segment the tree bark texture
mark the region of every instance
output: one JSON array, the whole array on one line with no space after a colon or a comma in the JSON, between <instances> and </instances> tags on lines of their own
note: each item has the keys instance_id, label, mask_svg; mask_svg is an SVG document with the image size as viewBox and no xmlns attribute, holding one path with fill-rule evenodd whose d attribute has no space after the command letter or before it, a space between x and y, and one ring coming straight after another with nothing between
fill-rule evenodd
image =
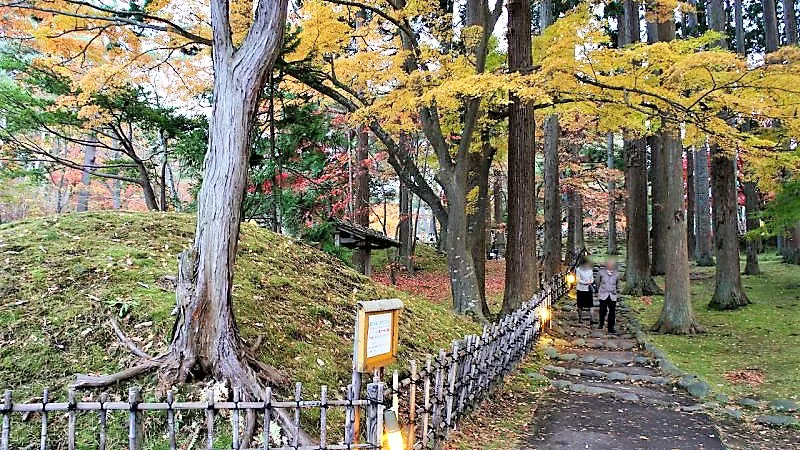
<instances>
[{"instance_id":1,"label":"tree bark texture","mask_svg":"<svg viewBox=\"0 0 800 450\"><path fill-rule=\"evenodd\" d=\"M714 240L716 259L716 281L714 294L709 304L710 308L723 310L736 308L747 305L749 302L741 284L739 253L739 239L737 227L737 213L738 203L736 183L736 169L734 161L727 155L716 144L712 144L712 170L714 225L715 229Z\"/></svg>"},{"instance_id":2,"label":"tree bark texture","mask_svg":"<svg viewBox=\"0 0 800 450\"><path fill-rule=\"evenodd\" d=\"M670 124L661 133L661 144L664 148L665 184L666 195L663 207L664 233L662 238L669 242L666 258L664 305L659 318L653 329L658 332L674 334L694 334L702 331L693 312L689 286L689 267L683 189L682 147L677 128Z\"/></svg>"},{"instance_id":3,"label":"tree bark texture","mask_svg":"<svg viewBox=\"0 0 800 450\"><path fill-rule=\"evenodd\" d=\"M617 200L616 183L614 179L610 178L608 182L608 226L607 233L608 237L607 248L608 255L614 255L618 254L617 241L617 210L616 206ZM610 132L607 137L607 168L613 170L615 165L614 150L614 135Z\"/></svg>"},{"instance_id":4,"label":"tree bark texture","mask_svg":"<svg viewBox=\"0 0 800 450\"><path fill-rule=\"evenodd\" d=\"M664 212L664 205L666 201L666 187L664 181L666 179L665 152L663 140L660 136L653 136L648 139L651 157L650 175L651 183L651 230L650 235L652 258L652 262L651 271L653 275L663 275L665 272L666 260L665 256L667 244L663 237L664 235L664 224L663 220Z\"/></svg>"},{"instance_id":5,"label":"tree bark texture","mask_svg":"<svg viewBox=\"0 0 800 450\"><path fill-rule=\"evenodd\" d=\"M795 0L782 0L784 29L784 41L786 45L797 45L798 41L798 32L795 3Z\"/></svg>"},{"instance_id":6,"label":"tree bark texture","mask_svg":"<svg viewBox=\"0 0 800 450\"><path fill-rule=\"evenodd\" d=\"M536 216L535 161L535 124L532 106L512 94L509 121L508 162L509 171L508 180L508 243L506 271L506 283L503 304L503 311L509 313L531 298L538 288L539 280L536 246L537 223ZM526 71L532 64L531 10L529 2L520 0L508 0L508 46L509 68L513 71Z\"/></svg>"},{"instance_id":7,"label":"tree bark texture","mask_svg":"<svg viewBox=\"0 0 800 450\"><path fill-rule=\"evenodd\" d=\"M758 216L760 209L760 201L756 183L752 181L745 181L743 188L745 199L746 219L747 231L751 232L760 228ZM748 237L746 247L747 256L745 269L744 273L748 275L757 275L761 274L759 263L758 254L760 251L762 243L760 238Z\"/></svg>"},{"instance_id":8,"label":"tree bark texture","mask_svg":"<svg viewBox=\"0 0 800 450\"><path fill-rule=\"evenodd\" d=\"M646 144L644 139L627 139L624 144L625 164L625 185L627 232L627 242L625 284L623 293L637 296L662 294L662 292L651 276L650 265L648 227L648 190L647 167Z\"/></svg>"},{"instance_id":9,"label":"tree bark texture","mask_svg":"<svg viewBox=\"0 0 800 450\"><path fill-rule=\"evenodd\" d=\"M765 32L765 52L770 53L776 51L779 45L778 28L778 23L776 7L776 0L765 0L763 3L763 8Z\"/></svg>"},{"instance_id":10,"label":"tree bark texture","mask_svg":"<svg viewBox=\"0 0 800 450\"><path fill-rule=\"evenodd\" d=\"M694 172L695 188L695 204L696 240L695 259L698 266L711 266L714 264L712 246L711 209L709 159L708 146L704 143L695 150L694 162L695 168Z\"/></svg>"},{"instance_id":11,"label":"tree bark texture","mask_svg":"<svg viewBox=\"0 0 800 450\"><path fill-rule=\"evenodd\" d=\"M90 193L91 175L91 171L90 167L95 165L96 152L97 148L94 144L97 138L91 135L88 139L89 143L84 146L84 160L83 164L84 168L82 172L81 181L81 188L79 192L78 191L76 210L78 212L84 212L88 211Z\"/></svg>"},{"instance_id":12,"label":"tree bark texture","mask_svg":"<svg viewBox=\"0 0 800 450\"><path fill-rule=\"evenodd\" d=\"M543 172L544 180L544 223L543 246L543 273L546 280L560 273L562 245L562 217L559 160L559 142L560 134L558 116L554 114L547 117L544 124L544 140L543 144L544 162Z\"/></svg>"},{"instance_id":13,"label":"tree bark texture","mask_svg":"<svg viewBox=\"0 0 800 450\"><path fill-rule=\"evenodd\" d=\"M489 192L489 173L495 150L491 145L490 138L488 132L481 135L481 152L471 152L468 156L468 169L467 192L478 191L477 199L471 197L467 206L468 216L467 234L468 244L473 258L480 297L481 308L485 317L490 314L485 291L487 243L486 225L488 220Z\"/></svg>"},{"instance_id":14,"label":"tree bark texture","mask_svg":"<svg viewBox=\"0 0 800 450\"><path fill-rule=\"evenodd\" d=\"M354 203L353 220L355 224L364 227L369 227L370 223L370 178L368 162L369 156L369 133L366 127L360 127L356 132L356 151L355 155L356 163L356 172L354 178ZM356 270L363 274L370 275L370 264L371 252L369 248L356 248L353 253L353 263Z\"/></svg>"},{"instance_id":15,"label":"tree bark texture","mask_svg":"<svg viewBox=\"0 0 800 450\"><path fill-rule=\"evenodd\" d=\"M686 208L687 212L687 240L690 260L694 258L694 250L696 246L695 223L695 209L694 166L694 149L690 147L686 149L686 174L687 204Z\"/></svg>"}]
</instances>

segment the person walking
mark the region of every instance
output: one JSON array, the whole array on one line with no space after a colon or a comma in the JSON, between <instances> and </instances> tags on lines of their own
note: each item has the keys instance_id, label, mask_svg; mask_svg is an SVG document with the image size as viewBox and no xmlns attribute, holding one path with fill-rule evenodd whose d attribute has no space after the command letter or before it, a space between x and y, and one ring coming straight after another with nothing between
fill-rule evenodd
<instances>
[{"instance_id":1,"label":"person walking","mask_svg":"<svg viewBox=\"0 0 800 450\"><path fill-rule=\"evenodd\" d=\"M590 260L585 256L581 258L580 263L576 270L577 285L576 290L578 313L580 321L586 320L591 323L591 309L593 306L593 293L592 286L594 283L594 275L592 266Z\"/></svg>"},{"instance_id":2,"label":"person walking","mask_svg":"<svg viewBox=\"0 0 800 450\"><path fill-rule=\"evenodd\" d=\"M616 262L613 258L609 258L606 262L605 267L598 272L598 294L600 307L599 310L599 329L603 329L606 316L608 317L607 328L609 333L615 333L616 307L620 277L617 267Z\"/></svg>"}]
</instances>

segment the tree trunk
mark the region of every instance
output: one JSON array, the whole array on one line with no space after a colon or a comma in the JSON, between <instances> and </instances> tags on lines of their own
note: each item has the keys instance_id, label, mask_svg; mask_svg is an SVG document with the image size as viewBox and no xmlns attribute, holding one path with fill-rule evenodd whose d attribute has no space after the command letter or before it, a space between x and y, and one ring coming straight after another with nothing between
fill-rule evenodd
<instances>
[{"instance_id":1,"label":"tree trunk","mask_svg":"<svg viewBox=\"0 0 800 450\"><path fill-rule=\"evenodd\" d=\"M665 285L664 304L659 318L653 329L658 332L674 334L694 334L702 331L694 314L690 294L690 289L688 252L683 194L682 146L678 132L674 125L668 123L659 138L663 149L665 172L664 184L667 193L663 207L664 211L664 229L663 239L669 242L665 275Z\"/></svg>"},{"instance_id":2,"label":"tree trunk","mask_svg":"<svg viewBox=\"0 0 800 450\"><path fill-rule=\"evenodd\" d=\"M744 28L743 7L742 0L734 0L734 11L735 25L734 23L735 34L736 52L741 55L745 55L746 53Z\"/></svg>"},{"instance_id":3,"label":"tree trunk","mask_svg":"<svg viewBox=\"0 0 800 450\"><path fill-rule=\"evenodd\" d=\"M617 198L616 187L616 183L613 177L608 180L608 231L607 229L608 241L607 252L610 256L618 254L617 241L617 211L616 204ZM607 137L607 165L608 169L614 169L614 137L613 133L609 133Z\"/></svg>"},{"instance_id":4,"label":"tree trunk","mask_svg":"<svg viewBox=\"0 0 800 450\"><path fill-rule=\"evenodd\" d=\"M509 172L508 179L508 243L506 271L506 283L503 304L503 311L508 314L533 296L539 285L536 245L537 230L535 184L535 124L532 106L512 94L509 121L508 161ZM532 64L531 11L529 2L520 0L508 0L508 40L509 70L514 71L528 71Z\"/></svg>"},{"instance_id":5,"label":"tree trunk","mask_svg":"<svg viewBox=\"0 0 800 450\"><path fill-rule=\"evenodd\" d=\"M786 45L797 45L798 41L798 33L795 4L795 0L783 0L782 4L783 6L783 16L785 40Z\"/></svg>"},{"instance_id":6,"label":"tree trunk","mask_svg":"<svg viewBox=\"0 0 800 450\"><path fill-rule=\"evenodd\" d=\"M760 202L756 183L752 181L748 181L743 184L743 189L745 197L745 204L747 219L746 218L747 231L750 232L760 229L760 225L758 215L760 208ZM757 275L761 274L758 256L762 244L760 238L752 237L747 237L747 257L746 261L745 274L752 275Z\"/></svg>"},{"instance_id":7,"label":"tree trunk","mask_svg":"<svg viewBox=\"0 0 800 450\"><path fill-rule=\"evenodd\" d=\"M653 136L648 139L651 156L651 175L650 173L652 198L651 201L651 219L652 227L650 235L651 240L652 262L651 271L653 275L664 275L666 267L666 242L664 238L664 205L666 201L666 187L662 180L665 180L666 175L664 142L661 136Z\"/></svg>"},{"instance_id":8,"label":"tree trunk","mask_svg":"<svg viewBox=\"0 0 800 450\"><path fill-rule=\"evenodd\" d=\"M486 318L490 314L485 291L487 242L486 241L486 227L488 212L489 185L488 180L489 172L496 149L492 148L488 133L483 133L481 137L481 152L471 152L468 156L469 167L468 168L467 192L472 192L477 189L478 194L474 201L471 197L467 206L468 216L467 235L469 248L471 249L480 296L481 308Z\"/></svg>"},{"instance_id":9,"label":"tree trunk","mask_svg":"<svg viewBox=\"0 0 800 450\"><path fill-rule=\"evenodd\" d=\"M637 43L641 40L640 33L641 33L640 24L639 3L633 0L623 0L624 25L624 32L620 31L621 36L625 36L620 41L622 47L633 43Z\"/></svg>"},{"instance_id":10,"label":"tree trunk","mask_svg":"<svg viewBox=\"0 0 800 450\"><path fill-rule=\"evenodd\" d=\"M776 0L765 0L763 4L763 8L765 32L765 52L770 53L776 51L779 45L778 32L778 22L776 8Z\"/></svg>"},{"instance_id":11,"label":"tree trunk","mask_svg":"<svg viewBox=\"0 0 800 450\"><path fill-rule=\"evenodd\" d=\"M87 139L89 143L84 146L84 158L81 182L82 186L80 191L78 192L76 210L78 212L84 212L88 211L89 200L90 196L91 172L91 167L95 165L96 149L96 137L92 135Z\"/></svg>"},{"instance_id":12,"label":"tree trunk","mask_svg":"<svg viewBox=\"0 0 800 450\"><path fill-rule=\"evenodd\" d=\"M625 284L623 293L637 296L661 294L661 289L652 278L650 269L647 210L648 200L647 160L645 140L641 139L624 141L625 166L625 183L627 234L627 242Z\"/></svg>"},{"instance_id":13,"label":"tree trunk","mask_svg":"<svg viewBox=\"0 0 800 450\"><path fill-rule=\"evenodd\" d=\"M355 224L364 227L369 227L370 223L370 190L369 186L370 180L369 167L367 162L369 158L369 134L366 127L360 127L356 132L356 172L354 182L354 209L353 220ZM370 265L371 253L369 248L356 248L353 254L353 263L356 270L365 275L369 276L371 271Z\"/></svg>"},{"instance_id":14,"label":"tree trunk","mask_svg":"<svg viewBox=\"0 0 800 450\"><path fill-rule=\"evenodd\" d=\"M566 195L567 205L567 232L566 247L565 251L566 255L565 259L569 264L573 261L578 251L575 240L576 234L576 211L575 207L576 201L576 195L573 187L569 187Z\"/></svg>"},{"instance_id":15,"label":"tree trunk","mask_svg":"<svg viewBox=\"0 0 800 450\"><path fill-rule=\"evenodd\" d=\"M494 170L494 181L492 189L493 193L492 192L493 197L494 221L495 226L505 222L505 212L503 194L502 174L500 170Z\"/></svg>"},{"instance_id":16,"label":"tree trunk","mask_svg":"<svg viewBox=\"0 0 800 450\"><path fill-rule=\"evenodd\" d=\"M660 154L663 173L664 181L661 222L661 238L665 242L669 242L669 246L664 248L665 268L665 284L664 303L659 320L654 326L654 330L665 333L676 334L691 334L703 332L694 315L690 292L690 281L684 198L683 161L681 140L676 123L670 123L662 116L662 129L659 134ZM667 42L675 39L675 27L672 19L658 25L659 40Z\"/></svg>"},{"instance_id":17,"label":"tree trunk","mask_svg":"<svg viewBox=\"0 0 800 450\"><path fill-rule=\"evenodd\" d=\"M227 1L211 0L211 17L213 44L212 61L214 72L212 108L209 124L209 143L203 166L203 182L197 197L197 223L193 247L181 254L176 298L177 316L170 348L163 363L162 382L184 381L191 377L208 376L240 386L244 400L260 399L263 394L259 378L276 380L275 373L265 374L263 365L251 355L239 336L233 310L232 291L244 192L246 187L251 134L260 93L267 73L276 59L284 31L287 5L285 0L262 2L257 6L250 32L237 51L232 42ZM251 440L246 435L243 446L249 446ZM301 434L300 441L307 442L307 436ZM249 417L250 425L254 427L254 417Z\"/></svg>"},{"instance_id":18,"label":"tree trunk","mask_svg":"<svg viewBox=\"0 0 800 450\"><path fill-rule=\"evenodd\" d=\"M695 204L696 240L695 259L698 266L710 266L714 265L712 250L711 205L709 181L709 157L707 144L705 142L695 150L694 164L695 164L694 176L695 182Z\"/></svg>"},{"instance_id":19,"label":"tree trunk","mask_svg":"<svg viewBox=\"0 0 800 450\"><path fill-rule=\"evenodd\" d=\"M575 204L574 218L575 222L574 227L575 236L574 238L576 251L581 252L585 247L584 224L584 200L581 191L575 191L573 195Z\"/></svg>"},{"instance_id":20,"label":"tree trunk","mask_svg":"<svg viewBox=\"0 0 800 450\"><path fill-rule=\"evenodd\" d=\"M800 223L798 223L788 231L787 235L782 239L781 252L784 258L784 262L795 265L800 264Z\"/></svg>"},{"instance_id":21,"label":"tree trunk","mask_svg":"<svg viewBox=\"0 0 800 450\"><path fill-rule=\"evenodd\" d=\"M404 266L408 272L413 272L412 244L411 207L411 191L404 185L406 184L401 181L399 191L400 196L399 201L399 209L398 238L400 245L399 254L400 264Z\"/></svg>"},{"instance_id":22,"label":"tree trunk","mask_svg":"<svg viewBox=\"0 0 800 450\"><path fill-rule=\"evenodd\" d=\"M467 207L467 174L462 170L454 170L452 171L440 171L439 177L447 177L446 181L442 183L446 190L448 206L448 215L445 242L445 250L447 254L450 281L455 311L460 314L470 314L481 320L485 320L480 302L480 290L475 270L475 265L467 233L468 222Z\"/></svg>"},{"instance_id":23,"label":"tree trunk","mask_svg":"<svg viewBox=\"0 0 800 450\"><path fill-rule=\"evenodd\" d=\"M543 148L544 158L544 223L543 246L543 273L546 280L560 273L562 244L562 218L559 163L559 129L558 116L554 114L547 117L544 124L544 144Z\"/></svg>"},{"instance_id":24,"label":"tree trunk","mask_svg":"<svg viewBox=\"0 0 800 450\"><path fill-rule=\"evenodd\" d=\"M712 170L714 223L715 229L714 237L716 260L716 279L715 292L708 307L715 309L735 309L749 303L746 295L741 285L739 251L739 240L737 226L737 201L736 174L734 161L724 153L715 143L712 147Z\"/></svg>"},{"instance_id":25,"label":"tree trunk","mask_svg":"<svg viewBox=\"0 0 800 450\"><path fill-rule=\"evenodd\" d=\"M406 268L409 273L413 272L413 246L412 223L412 193L403 179L407 177L404 173L400 178L399 195L399 205L398 239L400 243L399 256L399 263ZM411 155L410 149L411 145L410 136L404 132L398 140L402 151L401 157L411 160Z\"/></svg>"},{"instance_id":26,"label":"tree trunk","mask_svg":"<svg viewBox=\"0 0 800 450\"><path fill-rule=\"evenodd\" d=\"M686 168L687 208L687 228L688 256L690 260L694 258L694 250L696 247L695 222L695 207L694 154L694 150L691 146L686 149Z\"/></svg>"}]
</instances>

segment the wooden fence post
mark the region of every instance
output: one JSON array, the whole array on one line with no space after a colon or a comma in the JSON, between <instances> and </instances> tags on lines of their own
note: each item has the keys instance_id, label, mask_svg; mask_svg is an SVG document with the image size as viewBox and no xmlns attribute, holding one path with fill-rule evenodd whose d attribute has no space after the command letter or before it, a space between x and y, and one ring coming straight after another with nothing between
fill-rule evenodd
<instances>
[{"instance_id":1,"label":"wooden fence post","mask_svg":"<svg viewBox=\"0 0 800 450\"><path fill-rule=\"evenodd\" d=\"M107 415L106 404L108 401L108 394L104 391L100 396L100 410L98 411L99 433L99 450L106 450L107 442Z\"/></svg>"},{"instance_id":2,"label":"wooden fence post","mask_svg":"<svg viewBox=\"0 0 800 450\"><path fill-rule=\"evenodd\" d=\"M272 409L272 388L267 386L264 400L263 423L262 437L263 439L263 449L266 450L270 449L271 446L270 441L270 429Z\"/></svg>"},{"instance_id":3,"label":"wooden fence post","mask_svg":"<svg viewBox=\"0 0 800 450\"><path fill-rule=\"evenodd\" d=\"M367 412L366 442L375 447L380 447L382 434L381 425L382 421L381 412L383 405L383 383L379 382L373 382L368 384L367 389L367 397L368 401Z\"/></svg>"},{"instance_id":4,"label":"wooden fence post","mask_svg":"<svg viewBox=\"0 0 800 450\"><path fill-rule=\"evenodd\" d=\"M206 415L207 447L207 450L213 450L214 440L214 435L215 399L215 391L213 387L208 389L206 394L207 398Z\"/></svg>"},{"instance_id":5,"label":"wooden fence post","mask_svg":"<svg viewBox=\"0 0 800 450\"><path fill-rule=\"evenodd\" d=\"M12 390L4 390L3 406L0 410L2 414L2 430L0 433L0 450L9 450L10 432L10 416L13 405L12 402Z\"/></svg>"},{"instance_id":6,"label":"wooden fence post","mask_svg":"<svg viewBox=\"0 0 800 450\"><path fill-rule=\"evenodd\" d=\"M233 450L239 450L240 446L239 423L240 416L239 411L240 391L240 387L233 387L233 394L234 408L231 414L232 446Z\"/></svg>"},{"instance_id":7,"label":"wooden fence post","mask_svg":"<svg viewBox=\"0 0 800 450\"><path fill-rule=\"evenodd\" d=\"M77 409L77 402L75 396L75 390L71 388L68 391L68 450L75 450L76 419Z\"/></svg>"},{"instance_id":8,"label":"wooden fence post","mask_svg":"<svg viewBox=\"0 0 800 450\"><path fill-rule=\"evenodd\" d=\"M321 386L320 401L320 449L325 449L327 445L327 385Z\"/></svg>"},{"instance_id":9,"label":"wooden fence post","mask_svg":"<svg viewBox=\"0 0 800 450\"><path fill-rule=\"evenodd\" d=\"M129 447L130 450L140 450L142 445L143 428L141 420L141 415L138 408L139 403L141 403L141 393L138 387L131 387L129 390Z\"/></svg>"},{"instance_id":10,"label":"wooden fence post","mask_svg":"<svg viewBox=\"0 0 800 450\"><path fill-rule=\"evenodd\" d=\"M416 361L414 360L410 360L410 377L411 382L409 386L409 416L408 443L407 448L411 450L414 449L416 429L416 399L417 383L418 379Z\"/></svg>"},{"instance_id":11,"label":"wooden fence post","mask_svg":"<svg viewBox=\"0 0 800 450\"><path fill-rule=\"evenodd\" d=\"M172 389L169 389L166 394L166 401L168 406L167 415L168 437L170 450L176 450L176 440L175 417L175 413L173 408L174 398L174 393Z\"/></svg>"},{"instance_id":12,"label":"wooden fence post","mask_svg":"<svg viewBox=\"0 0 800 450\"><path fill-rule=\"evenodd\" d=\"M41 420L40 443L40 450L46 450L47 448L48 419L47 411L46 410L49 399L49 390L46 388L44 388L42 396L42 407Z\"/></svg>"},{"instance_id":13,"label":"wooden fence post","mask_svg":"<svg viewBox=\"0 0 800 450\"><path fill-rule=\"evenodd\" d=\"M427 448L429 437L429 428L431 412L431 383L430 381L432 366L431 356L429 354L426 359L425 375L423 391L424 399L424 413L423 420L422 441L423 447Z\"/></svg>"}]
</instances>

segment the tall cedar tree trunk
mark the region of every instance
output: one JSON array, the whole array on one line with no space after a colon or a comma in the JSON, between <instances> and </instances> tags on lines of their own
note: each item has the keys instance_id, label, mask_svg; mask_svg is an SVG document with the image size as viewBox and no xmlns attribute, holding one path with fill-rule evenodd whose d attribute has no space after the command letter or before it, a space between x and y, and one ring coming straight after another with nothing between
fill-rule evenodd
<instances>
[{"instance_id":1,"label":"tall cedar tree trunk","mask_svg":"<svg viewBox=\"0 0 800 450\"><path fill-rule=\"evenodd\" d=\"M707 144L705 142L696 149L694 157L695 203L696 242L695 255L695 259L698 266L710 266L714 265L712 249L711 206L710 189L709 182L710 178L709 169L709 156Z\"/></svg>"},{"instance_id":2,"label":"tall cedar tree trunk","mask_svg":"<svg viewBox=\"0 0 800 450\"><path fill-rule=\"evenodd\" d=\"M662 118L662 129L659 135L664 177L664 194L660 220L662 224L662 239L671 244L665 249L665 282L664 303L660 316L653 329L658 332L674 334L694 334L702 331L693 311L690 293L690 283L687 236L686 231L686 216L684 200L683 159L681 141L677 125ZM658 24L658 36L660 41L672 41L675 37L675 25L673 19Z\"/></svg>"},{"instance_id":3,"label":"tall cedar tree trunk","mask_svg":"<svg viewBox=\"0 0 800 450\"><path fill-rule=\"evenodd\" d=\"M735 309L749 303L741 284L739 250L739 239L737 227L737 201L736 174L734 162L715 143L712 147L712 179L713 189L714 239L716 259L716 281L715 290L709 307L715 309Z\"/></svg>"},{"instance_id":4,"label":"tall cedar tree trunk","mask_svg":"<svg viewBox=\"0 0 800 450\"><path fill-rule=\"evenodd\" d=\"M627 230L627 244L625 282L624 293L637 296L662 294L662 292L651 276L648 240L647 197L648 182L647 178L646 149L645 139L629 140L624 141L625 169L625 183Z\"/></svg>"},{"instance_id":5,"label":"tall cedar tree trunk","mask_svg":"<svg viewBox=\"0 0 800 450\"><path fill-rule=\"evenodd\" d=\"M558 116L554 114L547 117L544 124L544 140L543 144L544 162L544 224L543 247L543 273L546 280L560 273L562 244L562 218L559 163L559 131Z\"/></svg>"},{"instance_id":6,"label":"tall cedar tree trunk","mask_svg":"<svg viewBox=\"0 0 800 450\"><path fill-rule=\"evenodd\" d=\"M414 238L412 234L412 193L404 181L401 181L406 177L400 176L399 201L398 239L400 243L399 256L399 263L406 268L409 273L413 271L413 260L412 256ZM410 150L411 142L410 137L407 133L403 133L400 138L399 142L401 147L402 157L411 159L411 154Z\"/></svg>"},{"instance_id":7,"label":"tall cedar tree trunk","mask_svg":"<svg viewBox=\"0 0 800 450\"><path fill-rule=\"evenodd\" d=\"M696 246L695 223L695 192L694 183L694 148L689 146L686 150L686 184L687 194L686 198L687 222L687 230L688 256L691 261L694 257L694 250Z\"/></svg>"},{"instance_id":8,"label":"tall cedar tree trunk","mask_svg":"<svg viewBox=\"0 0 800 450\"><path fill-rule=\"evenodd\" d=\"M91 166L95 165L96 149L96 136L91 136L87 139L88 143L84 147L84 160L83 164L84 168L82 172L81 181L81 190L78 192L76 210L78 212L84 212L88 211L90 193L91 175Z\"/></svg>"},{"instance_id":9,"label":"tall cedar tree trunk","mask_svg":"<svg viewBox=\"0 0 800 450\"><path fill-rule=\"evenodd\" d=\"M543 129L543 148L544 160L543 171L544 199L543 266L542 271L545 279L549 279L555 276L560 272L561 266L562 238L562 216L560 182L559 151L560 128L557 114L551 114L545 119ZM554 19L553 0L544 0L540 3L539 16L539 33L543 32L545 28L551 25Z\"/></svg>"},{"instance_id":10,"label":"tall cedar tree trunk","mask_svg":"<svg viewBox=\"0 0 800 450\"><path fill-rule=\"evenodd\" d=\"M746 226L748 233L757 230L760 226L758 216L760 209L760 201L756 183L752 181L748 181L743 184L743 189L745 197L746 219ZM759 263L758 254L762 244L760 238L748 238L746 249L747 258L744 273L750 275L757 275L761 274Z\"/></svg>"},{"instance_id":11,"label":"tall cedar tree trunk","mask_svg":"<svg viewBox=\"0 0 800 450\"><path fill-rule=\"evenodd\" d=\"M744 40L744 29L743 6L743 0L734 0L734 21L736 52L741 55L746 55L746 48Z\"/></svg>"},{"instance_id":12,"label":"tall cedar tree trunk","mask_svg":"<svg viewBox=\"0 0 800 450\"><path fill-rule=\"evenodd\" d=\"M369 167L367 161L369 157L369 133L366 127L359 127L356 133L356 173L354 179L354 210L353 219L354 223L363 227L369 227L370 223L370 208ZM356 270L365 275L370 275L370 249L366 248L356 248L353 254L353 263Z\"/></svg>"},{"instance_id":13,"label":"tall cedar tree trunk","mask_svg":"<svg viewBox=\"0 0 800 450\"><path fill-rule=\"evenodd\" d=\"M534 121L533 108L512 94L509 121L508 161L509 172L508 181L508 245L506 271L506 283L503 304L503 312L509 313L531 298L538 288L539 276L537 265L536 239L537 229L536 211ZM532 67L531 11L529 2L521 0L509 0L507 5L508 13L508 53L510 70L526 72Z\"/></svg>"},{"instance_id":14,"label":"tall cedar tree trunk","mask_svg":"<svg viewBox=\"0 0 800 450\"><path fill-rule=\"evenodd\" d=\"M607 232L608 236L607 251L608 255L615 255L618 253L617 244L617 213L616 202L617 198L616 187L616 181L611 177L608 182L608 228ZM609 133L607 137L607 165L608 169L614 169L614 137L613 133Z\"/></svg>"},{"instance_id":15,"label":"tall cedar tree trunk","mask_svg":"<svg viewBox=\"0 0 800 450\"><path fill-rule=\"evenodd\" d=\"M501 170L495 170L494 175L494 180L492 189L493 193L494 224L495 228L501 224L505 224L505 215L503 188L503 176ZM494 245L497 251L498 258L505 258L506 250L506 235L504 230L499 228L495 230L494 237Z\"/></svg>"},{"instance_id":16,"label":"tall cedar tree trunk","mask_svg":"<svg viewBox=\"0 0 800 450\"><path fill-rule=\"evenodd\" d=\"M575 226L577 221L575 217L575 209L576 197L574 189L575 188L569 187L566 194L567 206L567 233L565 254L567 263L571 263L578 251L575 240L576 234Z\"/></svg>"},{"instance_id":17,"label":"tall cedar tree trunk","mask_svg":"<svg viewBox=\"0 0 800 450\"><path fill-rule=\"evenodd\" d=\"M575 222L574 226L575 236L575 247L577 251L582 251L585 247L584 224L584 199L582 194L579 190L574 192L575 207L574 218Z\"/></svg>"},{"instance_id":18,"label":"tall cedar tree trunk","mask_svg":"<svg viewBox=\"0 0 800 450\"><path fill-rule=\"evenodd\" d=\"M674 334L694 334L702 331L693 311L690 293L689 265L683 193L683 180L682 147L677 128L669 123L666 129L661 132L661 142L664 147L665 187L668 193L665 197L664 210L664 239L670 242L666 256L664 304L659 318L653 329L658 332Z\"/></svg>"},{"instance_id":19,"label":"tall cedar tree trunk","mask_svg":"<svg viewBox=\"0 0 800 450\"><path fill-rule=\"evenodd\" d=\"M736 172L736 159L715 143L710 146L712 158L713 210L715 232L714 237L716 261L716 276L715 291L709 304L710 308L723 310L736 309L749 303L741 283L739 252L739 239L737 226L738 214L738 198ZM724 0L710 0L709 5L709 17L712 30L724 32L727 22ZM727 43L724 38L716 43L721 48L727 48Z\"/></svg>"},{"instance_id":20,"label":"tall cedar tree trunk","mask_svg":"<svg viewBox=\"0 0 800 450\"><path fill-rule=\"evenodd\" d=\"M765 52L770 53L776 51L779 45L778 30L778 22L776 8L776 0L765 0L763 4L763 8L765 32Z\"/></svg>"},{"instance_id":21,"label":"tall cedar tree trunk","mask_svg":"<svg viewBox=\"0 0 800 450\"><path fill-rule=\"evenodd\" d=\"M784 40L786 45L796 45L798 42L798 33L795 4L795 0L783 0L782 4L784 28Z\"/></svg>"},{"instance_id":22,"label":"tall cedar tree trunk","mask_svg":"<svg viewBox=\"0 0 800 450\"><path fill-rule=\"evenodd\" d=\"M652 136L647 139L650 148L651 160L650 172L651 190L651 230L650 234L652 258L651 271L653 275L661 275L665 274L667 245L664 236L664 206L666 202L667 188L663 182L666 178L665 155L665 147L661 136Z\"/></svg>"},{"instance_id":23,"label":"tall cedar tree trunk","mask_svg":"<svg viewBox=\"0 0 800 450\"><path fill-rule=\"evenodd\" d=\"M623 145L623 151L625 159L625 185L626 243L627 247L626 256L626 265L624 293L637 296L658 294L662 292L651 276L650 265L647 210L648 200L647 160L645 140L641 139L625 139ZM625 38L619 42L623 46L640 42L640 23L639 4L631 0L625 0L623 4L624 20L622 24L625 30L620 30L620 34Z\"/></svg>"}]
</instances>

